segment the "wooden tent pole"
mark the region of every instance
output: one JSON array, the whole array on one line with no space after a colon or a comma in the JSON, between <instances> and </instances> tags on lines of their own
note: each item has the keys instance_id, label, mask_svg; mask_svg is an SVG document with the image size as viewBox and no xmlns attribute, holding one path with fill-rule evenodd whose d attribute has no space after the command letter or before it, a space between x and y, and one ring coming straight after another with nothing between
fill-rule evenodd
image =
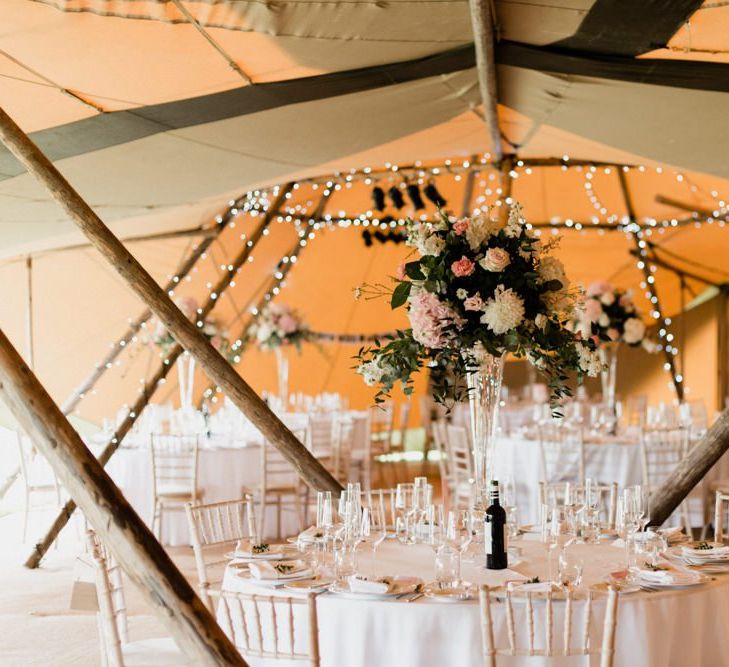
<instances>
[{"instance_id":1,"label":"wooden tent pole","mask_svg":"<svg viewBox=\"0 0 729 667\"><path fill-rule=\"evenodd\" d=\"M70 414L87 393L91 390L106 371L145 324L152 316L152 312L148 308L131 323L123 335L116 341L102 360L63 403L61 408L64 415ZM223 231L232 216L230 207L212 230L212 234L206 237L200 242L180 265L172 277L163 288L166 293L175 289L194 267L201 256L205 253L212 243Z\"/></svg>"},{"instance_id":2,"label":"wooden tent pole","mask_svg":"<svg viewBox=\"0 0 729 667\"><path fill-rule=\"evenodd\" d=\"M176 340L193 355L202 369L228 396L266 438L276 447L311 488L339 493L342 487L334 478L281 421L266 404L204 336L198 327L187 319L162 289L100 219L58 171L50 161L4 111L0 108L0 138L5 145L48 190L97 249L112 265L127 283L151 309Z\"/></svg>"},{"instance_id":3,"label":"wooden tent pole","mask_svg":"<svg viewBox=\"0 0 729 667\"><path fill-rule=\"evenodd\" d=\"M179 344L175 344L163 360L155 373L146 383L143 391L115 431L97 459L103 467L118 448L155 393L157 388L170 372L183 350ZM264 217L243 245L241 250L230 265L231 269L225 272L214 286L208 298L197 315L203 322L219 301L219 297L227 291L237 273L245 264L273 218L273 211ZM76 508L74 501L70 499L64 506L44 536L34 547L24 565L31 569L37 568L48 550L70 519ZM284 190L289 191L293 184L286 185ZM212 294L217 295L213 299Z\"/></svg>"},{"instance_id":4,"label":"wooden tent pole","mask_svg":"<svg viewBox=\"0 0 729 667\"><path fill-rule=\"evenodd\" d=\"M727 409L727 399L729 395L729 285L724 285L720 287L716 305L717 329L717 386L716 405L719 410Z\"/></svg>"},{"instance_id":5,"label":"wooden tent pole","mask_svg":"<svg viewBox=\"0 0 729 667\"><path fill-rule=\"evenodd\" d=\"M664 482L654 493L651 498L650 519L650 525L659 526L664 522L704 477L714 465L729 448L729 410L724 410L701 440L684 458Z\"/></svg>"},{"instance_id":6,"label":"wooden tent pole","mask_svg":"<svg viewBox=\"0 0 729 667\"><path fill-rule=\"evenodd\" d=\"M654 300L651 304L651 308L658 316L655 320L661 323L664 319L654 281L655 279L650 270L648 261L647 244L644 239L641 231L634 231L633 237L640 262L648 290ZM637 218L625 173L622 168L616 171L630 222L637 224ZM663 350L676 394L679 402L683 402L684 394L683 382L678 379L674 357L672 353L668 351L664 344Z\"/></svg>"},{"instance_id":7,"label":"wooden tent pole","mask_svg":"<svg viewBox=\"0 0 729 667\"><path fill-rule=\"evenodd\" d=\"M197 664L213 667L220 665L246 665L235 648L149 529L139 517L63 415L5 335L0 330L0 393L11 412L48 461L66 489L83 510L88 520L114 555L126 573L144 594L183 651Z\"/></svg>"},{"instance_id":8,"label":"wooden tent pole","mask_svg":"<svg viewBox=\"0 0 729 667\"><path fill-rule=\"evenodd\" d=\"M474 36L478 77L481 96L484 107L484 118L486 122L492 145L492 153L495 162L500 163L503 157L503 153L498 114L498 96L495 51L494 47L496 39L494 30L495 16L491 14L493 5L491 0L469 0L471 20Z\"/></svg>"}]
</instances>

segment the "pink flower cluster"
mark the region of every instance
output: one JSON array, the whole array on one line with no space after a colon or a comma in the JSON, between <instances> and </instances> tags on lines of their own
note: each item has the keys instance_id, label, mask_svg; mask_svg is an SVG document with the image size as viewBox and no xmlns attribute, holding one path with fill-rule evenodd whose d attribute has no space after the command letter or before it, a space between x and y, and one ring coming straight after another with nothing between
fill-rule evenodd
<instances>
[{"instance_id":1,"label":"pink flower cluster","mask_svg":"<svg viewBox=\"0 0 729 667\"><path fill-rule=\"evenodd\" d=\"M453 224L453 229L454 233L458 236L465 234L468 229L470 224L470 220L468 218L464 218L457 221Z\"/></svg>"},{"instance_id":2,"label":"pink flower cluster","mask_svg":"<svg viewBox=\"0 0 729 667\"><path fill-rule=\"evenodd\" d=\"M452 271L456 277L466 277L472 275L475 269L475 263L465 256L462 256L460 260L454 261L451 266Z\"/></svg>"},{"instance_id":3,"label":"pink flower cluster","mask_svg":"<svg viewBox=\"0 0 729 667\"><path fill-rule=\"evenodd\" d=\"M462 326L463 321L451 307L442 301L433 293L420 289L411 296L408 314L413 332L413 338L428 348L438 348L444 346L448 341L450 337L446 329L450 325Z\"/></svg>"}]
</instances>

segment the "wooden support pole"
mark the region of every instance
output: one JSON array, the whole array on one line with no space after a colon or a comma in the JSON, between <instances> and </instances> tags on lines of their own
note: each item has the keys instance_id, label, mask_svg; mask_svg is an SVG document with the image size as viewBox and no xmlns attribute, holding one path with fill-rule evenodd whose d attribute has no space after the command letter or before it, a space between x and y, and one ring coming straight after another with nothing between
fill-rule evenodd
<instances>
[{"instance_id":1,"label":"wooden support pole","mask_svg":"<svg viewBox=\"0 0 729 667\"><path fill-rule=\"evenodd\" d=\"M38 148L4 111L0 109L0 138L5 145L48 190L97 249L112 265L126 282L150 308L176 340L193 355L200 366L267 439L277 448L309 486L317 490L327 490L339 493L342 487L318 460L305 447L203 335L197 326L189 321L148 273L113 234Z\"/></svg>"},{"instance_id":2,"label":"wooden support pole","mask_svg":"<svg viewBox=\"0 0 729 667\"><path fill-rule=\"evenodd\" d=\"M655 279L650 269L646 242L641 230L633 232L633 237L641 269L645 278L647 289L651 296L651 310L658 316L653 318L659 324L665 322L655 284ZM679 402L683 402L684 394L683 377L678 375L673 354L667 350L663 344L663 352L677 397ZM618 169L617 173L627 212L631 223L637 223L637 218L625 173L622 169Z\"/></svg>"},{"instance_id":3,"label":"wooden support pole","mask_svg":"<svg viewBox=\"0 0 729 667\"><path fill-rule=\"evenodd\" d=\"M93 388L102 376L145 324L152 316L152 312L148 308L131 323L126 331L113 345L107 354L64 402L61 408L64 415L70 414L87 393ZM199 259L222 232L233 215L230 210L234 207L229 207L215 227L211 229L211 234L203 239L183 261L163 289L167 293L175 288L189 273L194 267Z\"/></svg>"},{"instance_id":4,"label":"wooden support pole","mask_svg":"<svg viewBox=\"0 0 729 667\"><path fill-rule=\"evenodd\" d=\"M492 0L469 0L469 4L474 38L479 85L484 108L484 115L492 146L492 154L495 162L500 163L503 157L503 150L498 115L498 97L496 67L494 47L496 41L494 27L496 17L492 15Z\"/></svg>"},{"instance_id":5,"label":"wooden support pole","mask_svg":"<svg viewBox=\"0 0 729 667\"><path fill-rule=\"evenodd\" d=\"M729 295L728 286L721 287L716 299L717 335L717 385L716 406L720 411L728 408L727 401L729 397Z\"/></svg>"},{"instance_id":6,"label":"wooden support pole","mask_svg":"<svg viewBox=\"0 0 729 667\"><path fill-rule=\"evenodd\" d=\"M26 356L30 369L35 369L34 356L34 327L33 304L33 261L31 256L27 256L26 261L27 295L26 308Z\"/></svg>"},{"instance_id":7,"label":"wooden support pole","mask_svg":"<svg viewBox=\"0 0 729 667\"><path fill-rule=\"evenodd\" d=\"M149 529L139 517L63 415L1 330L0 333L0 394L11 412L50 464L65 488L83 510L87 518L127 574L144 594L183 651L198 665L246 665L235 648Z\"/></svg>"},{"instance_id":8,"label":"wooden support pole","mask_svg":"<svg viewBox=\"0 0 729 667\"><path fill-rule=\"evenodd\" d=\"M155 393L158 387L165 379L184 350L179 344L175 344L163 360L155 373L146 383L142 392L112 436L98 458L103 467L119 447ZM227 291L238 272L245 264L271 222L274 212L272 212L261 220L230 265L230 269L221 276L197 316L203 322L219 301L219 297ZM39 566L43 557L70 519L76 508L74 501L70 499L64 506L44 536L35 546L25 563L26 567L33 569ZM284 188L288 191L293 185L290 184Z\"/></svg>"},{"instance_id":9,"label":"wooden support pole","mask_svg":"<svg viewBox=\"0 0 729 667\"><path fill-rule=\"evenodd\" d=\"M683 459L676 468L654 493L651 500L650 517L650 525L659 526L665 522L672 513L704 477L714 465L729 448L729 410L724 410L698 444Z\"/></svg>"}]
</instances>

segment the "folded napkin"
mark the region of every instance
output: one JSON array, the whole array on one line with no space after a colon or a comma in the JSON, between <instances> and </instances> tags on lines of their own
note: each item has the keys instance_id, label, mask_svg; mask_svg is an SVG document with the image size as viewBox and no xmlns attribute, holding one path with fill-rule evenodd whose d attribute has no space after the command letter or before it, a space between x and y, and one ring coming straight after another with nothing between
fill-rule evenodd
<instances>
[{"instance_id":1,"label":"folded napkin","mask_svg":"<svg viewBox=\"0 0 729 667\"><path fill-rule=\"evenodd\" d=\"M257 558L270 558L282 554L282 547L279 545L269 545L267 550L262 551L254 549L257 546L261 546L250 540L240 540L236 543L235 550L235 554L240 557Z\"/></svg>"},{"instance_id":2,"label":"folded napkin","mask_svg":"<svg viewBox=\"0 0 729 667\"><path fill-rule=\"evenodd\" d=\"M636 572L638 578L647 583L670 584L674 582L674 574L669 570L638 569Z\"/></svg>"},{"instance_id":3,"label":"folded napkin","mask_svg":"<svg viewBox=\"0 0 729 667\"><path fill-rule=\"evenodd\" d=\"M551 582L519 583L521 582L508 582L508 588L510 591L521 592L548 592L552 590L553 586Z\"/></svg>"},{"instance_id":4,"label":"folded napkin","mask_svg":"<svg viewBox=\"0 0 729 667\"><path fill-rule=\"evenodd\" d=\"M729 546L714 546L709 549L700 549L688 546L682 546L682 554L685 556L690 556L694 558L708 559L729 557Z\"/></svg>"},{"instance_id":5,"label":"folded napkin","mask_svg":"<svg viewBox=\"0 0 729 667\"><path fill-rule=\"evenodd\" d=\"M379 579L372 579L359 575L352 575L348 580L350 591L355 593L374 594L385 594L390 590L391 584L389 581L383 581Z\"/></svg>"},{"instance_id":6,"label":"folded napkin","mask_svg":"<svg viewBox=\"0 0 729 667\"><path fill-rule=\"evenodd\" d=\"M249 570L253 578L261 580L269 580L286 579L295 576L303 576L309 571L302 561L297 560L295 561L288 561L274 562L266 561L250 563Z\"/></svg>"},{"instance_id":7,"label":"folded napkin","mask_svg":"<svg viewBox=\"0 0 729 667\"><path fill-rule=\"evenodd\" d=\"M324 536L324 530L315 526L312 526L301 532L298 536L298 540L302 542L313 542L320 539Z\"/></svg>"}]
</instances>

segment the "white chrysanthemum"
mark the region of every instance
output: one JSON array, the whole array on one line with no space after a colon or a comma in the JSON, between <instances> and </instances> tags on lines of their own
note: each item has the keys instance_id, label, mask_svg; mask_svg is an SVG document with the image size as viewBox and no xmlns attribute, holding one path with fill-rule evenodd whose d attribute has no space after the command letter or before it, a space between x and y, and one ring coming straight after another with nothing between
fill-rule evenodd
<instances>
[{"instance_id":1,"label":"white chrysanthemum","mask_svg":"<svg viewBox=\"0 0 729 667\"><path fill-rule=\"evenodd\" d=\"M506 289L504 285L499 285L494 292L494 296L486 301L483 314L480 321L488 326L496 335L500 335L519 326L523 320L525 311L523 299L510 288Z\"/></svg>"},{"instance_id":2,"label":"white chrysanthemum","mask_svg":"<svg viewBox=\"0 0 729 667\"><path fill-rule=\"evenodd\" d=\"M521 206L519 203L515 202L510 209L507 223L503 230L505 235L509 238L516 238L521 235L522 227L526 222L525 218L523 216Z\"/></svg>"},{"instance_id":3,"label":"white chrysanthemum","mask_svg":"<svg viewBox=\"0 0 729 667\"><path fill-rule=\"evenodd\" d=\"M578 353L578 362L580 369L590 377L597 377L602 370L603 366L597 351L590 350L590 348L583 344L578 342L576 345L576 349Z\"/></svg>"},{"instance_id":4,"label":"white chrysanthemum","mask_svg":"<svg viewBox=\"0 0 729 667\"><path fill-rule=\"evenodd\" d=\"M472 251L477 251L491 236L496 234L501 230L502 226L501 222L497 220L493 220L484 216L477 216L472 218L470 223L465 233L467 241Z\"/></svg>"},{"instance_id":5,"label":"white chrysanthemum","mask_svg":"<svg viewBox=\"0 0 729 667\"><path fill-rule=\"evenodd\" d=\"M637 344L645 337L645 326L641 319L635 318L630 318L625 321L624 326L623 338L626 343L631 344Z\"/></svg>"}]
</instances>

